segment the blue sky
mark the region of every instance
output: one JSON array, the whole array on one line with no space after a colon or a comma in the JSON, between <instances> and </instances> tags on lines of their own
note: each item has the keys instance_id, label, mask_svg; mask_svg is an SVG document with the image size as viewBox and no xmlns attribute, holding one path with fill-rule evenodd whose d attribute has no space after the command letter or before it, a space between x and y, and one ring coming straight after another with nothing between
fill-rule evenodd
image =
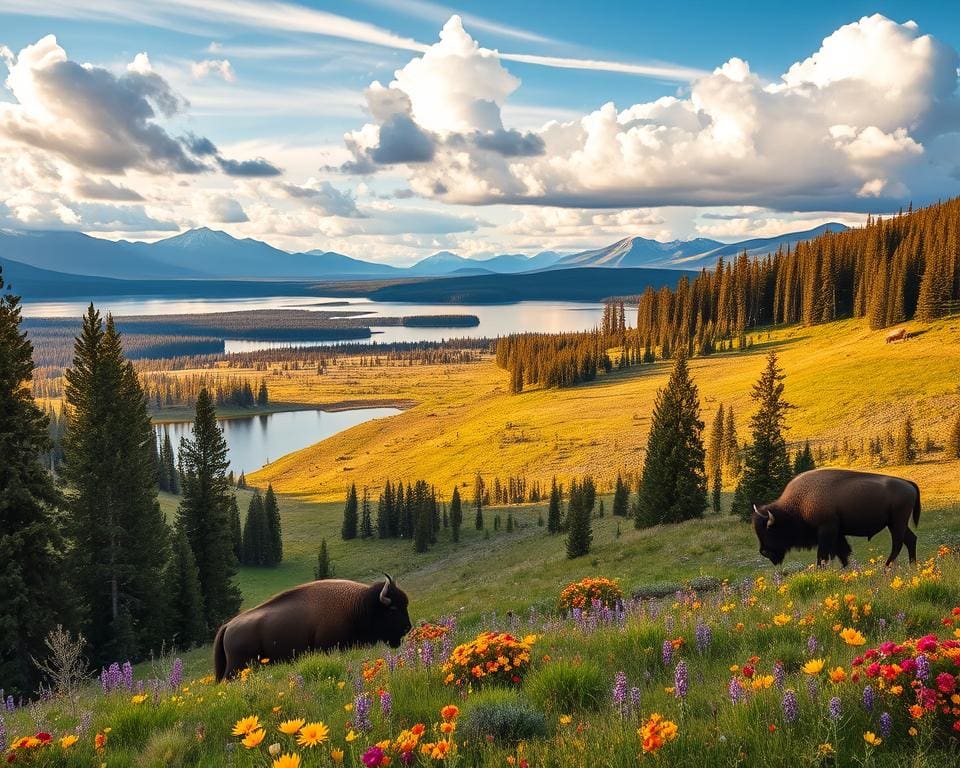
<instances>
[{"instance_id":1,"label":"blue sky","mask_svg":"<svg viewBox=\"0 0 960 768\"><path fill-rule=\"evenodd\" d=\"M99 236L153 239L202 224L269 241L290 250L329 249L404 264L443 248L470 255L593 247L633 234L663 239L705 236L731 240L839 220L855 224L869 212L893 210L905 202L923 203L960 192L957 75L960 17L947 3L510 3L497 0L451 6L419 0L277 3L182 0L152 4L123 0L98 3L95 13L77 0L30 4L0 0L0 41L9 75L0 95L0 224L10 228L77 228Z\"/></svg>"}]
</instances>

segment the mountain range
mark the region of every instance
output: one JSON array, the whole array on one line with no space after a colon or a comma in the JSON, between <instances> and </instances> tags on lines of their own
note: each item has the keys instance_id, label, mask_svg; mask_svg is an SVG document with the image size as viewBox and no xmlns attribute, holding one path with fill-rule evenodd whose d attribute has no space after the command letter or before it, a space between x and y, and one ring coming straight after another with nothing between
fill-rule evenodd
<instances>
[{"instance_id":1,"label":"mountain range","mask_svg":"<svg viewBox=\"0 0 960 768\"><path fill-rule=\"evenodd\" d=\"M0 257L41 269L65 274L127 279L296 278L319 279L372 279L526 273L538 271L589 267L610 268L654 268L696 270L714 265L718 257L731 258L743 252L756 257L830 231L846 230L843 224L829 223L809 230L727 244L706 238L664 242L638 237L626 238L605 247L569 254L546 250L535 255L505 254L485 259L471 259L443 250L405 268L367 261L332 251L315 250L292 254L252 238L239 239L221 231L200 227L154 243L104 240L73 231L0 231Z\"/></svg>"}]
</instances>

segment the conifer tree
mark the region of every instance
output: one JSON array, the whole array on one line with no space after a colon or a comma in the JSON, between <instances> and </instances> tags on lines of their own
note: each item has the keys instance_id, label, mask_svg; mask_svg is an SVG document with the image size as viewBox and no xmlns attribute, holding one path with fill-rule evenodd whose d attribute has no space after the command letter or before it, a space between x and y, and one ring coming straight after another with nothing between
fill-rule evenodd
<instances>
[{"instance_id":1,"label":"conifer tree","mask_svg":"<svg viewBox=\"0 0 960 768\"><path fill-rule=\"evenodd\" d=\"M245 474L242 470L237 480L236 487L239 489L244 490L248 488L246 481Z\"/></svg>"},{"instance_id":2,"label":"conifer tree","mask_svg":"<svg viewBox=\"0 0 960 768\"><path fill-rule=\"evenodd\" d=\"M393 491L389 478L385 483L383 491L379 498L378 505L377 534L380 539L390 538L391 534L390 526L393 506Z\"/></svg>"},{"instance_id":3,"label":"conifer tree","mask_svg":"<svg viewBox=\"0 0 960 768\"><path fill-rule=\"evenodd\" d=\"M267 407L269 400L269 396L267 386L265 380L261 380L257 395L256 402L259 407Z\"/></svg>"},{"instance_id":4,"label":"conifer tree","mask_svg":"<svg viewBox=\"0 0 960 768\"><path fill-rule=\"evenodd\" d=\"M362 539L371 538L373 535L373 529L371 517L371 507L368 488L364 486L362 494L360 523L359 534Z\"/></svg>"},{"instance_id":5,"label":"conifer tree","mask_svg":"<svg viewBox=\"0 0 960 768\"><path fill-rule=\"evenodd\" d=\"M588 554L590 550L592 539L591 517L592 509L588 505L588 494L584 492L584 485L573 482L570 487L567 520L567 527L568 531L566 547L567 557L573 559Z\"/></svg>"},{"instance_id":6,"label":"conifer tree","mask_svg":"<svg viewBox=\"0 0 960 768\"><path fill-rule=\"evenodd\" d=\"M314 571L314 576L316 580L323 580L333 578L333 569L330 561L326 539L323 538L319 547L317 564Z\"/></svg>"},{"instance_id":7,"label":"conifer tree","mask_svg":"<svg viewBox=\"0 0 960 768\"><path fill-rule=\"evenodd\" d=\"M612 510L612 514L617 517L626 517L628 514L629 500L629 489L627 483L623 480L622 475L618 472L615 488Z\"/></svg>"},{"instance_id":8,"label":"conifer tree","mask_svg":"<svg viewBox=\"0 0 960 768\"><path fill-rule=\"evenodd\" d=\"M428 552L433 530L433 507L432 500L428 494L425 480L421 480L416 483L414 491L413 513L415 517L414 528L414 550L419 553Z\"/></svg>"},{"instance_id":9,"label":"conifer tree","mask_svg":"<svg viewBox=\"0 0 960 768\"><path fill-rule=\"evenodd\" d=\"M714 514L719 514L721 510L722 486L722 465L718 462L713 465L711 481L711 503Z\"/></svg>"},{"instance_id":10,"label":"conifer tree","mask_svg":"<svg viewBox=\"0 0 960 768\"><path fill-rule=\"evenodd\" d=\"M722 462L730 477L735 479L739 477L741 470L741 464L740 447L737 435L733 406L729 405L727 411L727 417L724 426L723 434L724 438L722 454Z\"/></svg>"},{"instance_id":11,"label":"conifer tree","mask_svg":"<svg viewBox=\"0 0 960 768\"><path fill-rule=\"evenodd\" d=\"M69 425L65 440L64 480L71 489L68 499L68 522L73 543L69 560L79 604L85 613L81 628L91 645L93 659L98 662L116 658L135 658L159 646L164 636L162 591L158 589L168 553L168 530L157 501L157 479L150 445L155 439L143 391L131 364L124 361L121 339L110 316L105 324L91 303L83 320L71 368L65 374Z\"/></svg>"},{"instance_id":12,"label":"conifer tree","mask_svg":"<svg viewBox=\"0 0 960 768\"><path fill-rule=\"evenodd\" d=\"M358 501L356 487L355 483L351 485L346 498L341 533L342 540L351 540L357 538L358 528Z\"/></svg>"},{"instance_id":13,"label":"conifer tree","mask_svg":"<svg viewBox=\"0 0 960 768\"><path fill-rule=\"evenodd\" d=\"M552 534L560 531L561 525L561 496L559 487L557 483L556 477L553 477L552 482L548 508L547 523L547 531Z\"/></svg>"},{"instance_id":14,"label":"conifer tree","mask_svg":"<svg viewBox=\"0 0 960 768\"><path fill-rule=\"evenodd\" d=\"M949 458L953 459L960 458L960 415L958 415L954 421L946 446L946 451Z\"/></svg>"},{"instance_id":15,"label":"conifer tree","mask_svg":"<svg viewBox=\"0 0 960 768\"><path fill-rule=\"evenodd\" d=\"M786 414L791 405L783 399L785 377L779 366L776 352L771 352L760 378L753 388L751 397L757 405L757 410L751 420L751 443L746 447L743 473L735 492L732 511L746 520L751 518L753 505L767 502L777 498L790 479L792 468L788 457L784 432L786 428Z\"/></svg>"},{"instance_id":16,"label":"conifer tree","mask_svg":"<svg viewBox=\"0 0 960 768\"><path fill-rule=\"evenodd\" d=\"M202 387L196 400L193 438L181 440L180 454L182 467L182 499L178 509L178 522L189 542L197 564L207 630L209 632L237 613L241 603L240 591L235 581L236 565L230 533L231 501L232 492L227 481L227 447L208 391Z\"/></svg>"},{"instance_id":17,"label":"conifer tree","mask_svg":"<svg viewBox=\"0 0 960 768\"><path fill-rule=\"evenodd\" d=\"M176 458L175 454L168 431L164 430L162 470L164 477L166 486L165 490L175 495L180 493L180 480L176 465Z\"/></svg>"},{"instance_id":18,"label":"conifer tree","mask_svg":"<svg viewBox=\"0 0 960 768\"><path fill-rule=\"evenodd\" d=\"M917 441L914 434L912 418L908 415L904 420L900 430L897 435L892 459L894 464L902 465L914 463L917 457Z\"/></svg>"},{"instance_id":19,"label":"conifer tree","mask_svg":"<svg viewBox=\"0 0 960 768\"><path fill-rule=\"evenodd\" d=\"M480 531L484 529L484 524L482 508L483 504L484 482L479 472L477 472L475 477L473 502L475 510L475 526L476 530Z\"/></svg>"},{"instance_id":20,"label":"conifer tree","mask_svg":"<svg viewBox=\"0 0 960 768\"><path fill-rule=\"evenodd\" d=\"M242 562L243 554L242 546L243 542L242 529L238 503L235 495L230 493L229 500L230 535L234 556L238 562Z\"/></svg>"},{"instance_id":21,"label":"conifer tree","mask_svg":"<svg viewBox=\"0 0 960 768\"><path fill-rule=\"evenodd\" d=\"M198 568L188 541L182 530L178 530L173 536L171 556L166 566L163 582L165 594L167 598L167 617L169 637L177 647L187 649L208 640L198 574Z\"/></svg>"},{"instance_id":22,"label":"conifer tree","mask_svg":"<svg viewBox=\"0 0 960 768\"><path fill-rule=\"evenodd\" d=\"M36 672L29 660L44 657L44 638L59 622L67 620L63 589L63 547L59 510L63 503L50 475L41 463L42 456L50 448L47 418L34 402L29 385L33 375L33 348L25 332L21 331L20 297L4 290L3 274L0 267L0 458L0 600L0 679L11 694L28 694L35 690Z\"/></svg>"},{"instance_id":23,"label":"conifer tree","mask_svg":"<svg viewBox=\"0 0 960 768\"><path fill-rule=\"evenodd\" d=\"M722 469L724 462L725 432L725 410L723 404L720 404L712 423L711 432L706 452L705 465L706 472L709 477L714 478L715 470L718 466Z\"/></svg>"},{"instance_id":24,"label":"conifer tree","mask_svg":"<svg viewBox=\"0 0 960 768\"><path fill-rule=\"evenodd\" d=\"M512 512L508 512L508 516L506 526L506 533L512 533L514 529L514 519L512 515Z\"/></svg>"},{"instance_id":25,"label":"conifer tree","mask_svg":"<svg viewBox=\"0 0 960 768\"><path fill-rule=\"evenodd\" d=\"M462 523L462 505L459 490L456 486L452 495L449 512L449 516L451 532L451 537L453 542L459 542Z\"/></svg>"},{"instance_id":26,"label":"conifer tree","mask_svg":"<svg viewBox=\"0 0 960 768\"><path fill-rule=\"evenodd\" d=\"M816 466L810 446L809 440L806 440L803 449L798 452L794 460L793 467L793 475L795 476L805 472L816 468Z\"/></svg>"},{"instance_id":27,"label":"conifer tree","mask_svg":"<svg viewBox=\"0 0 960 768\"><path fill-rule=\"evenodd\" d=\"M703 422L699 419L700 407L697 387L690 378L685 355L682 349L678 351L669 383L656 396L637 503L635 523L636 527L677 522L702 515L706 505L706 479L704 469Z\"/></svg>"},{"instance_id":28,"label":"conifer tree","mask_svg":"<svg viewBox=\"0 0 960 768\"><path fill-rule=\"evenodd\" d=\"M266 565L275 566L282 562L283 556L282 527L279 506L271 484L269 484L263 502L265 520L269 536L269 544Z\"/></svg>"},{"instance_id":29,"label":"conifer tree","mask_svg":"<svg viewBox=\"0 0 960 768\"><path fill-rule=\"evenodd\" d=\"M251 497L248 507L243 528L241 563L247 566L259 566L268 564L267 558L270 547L269 531L262 497L258 489Z\"/></svg>"}]
</instances>

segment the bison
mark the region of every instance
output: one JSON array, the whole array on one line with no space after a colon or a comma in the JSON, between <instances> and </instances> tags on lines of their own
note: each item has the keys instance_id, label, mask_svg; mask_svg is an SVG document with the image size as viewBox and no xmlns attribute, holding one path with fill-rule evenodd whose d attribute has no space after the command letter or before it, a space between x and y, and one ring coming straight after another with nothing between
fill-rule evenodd
<instances>
[{"instance_id":1,"label":"bison","mask_svg":"<svg viewBox=\"0 0 960 768\"><path fill-rule=\"evenodd\" d=\"M292 588L238 615L219 628L214 643L214 660L216 681L233 677L251 661L262 658L288 660L304 652L374 644L381 640L396 648L412 627L408 612L408 597L386 573L385 579L369 585L347 580L334 579L315 581Z\"/></svg>"},{"instance_id":2,"label":"bison","mask_svg":"<svg viewBox=\"0 0 960 768\"><path fill-rule=\"evenodd\" d=\"M887 334L885 341L888 344L893 342L905 340L909 337L906 328L899 328Z\"/></svg>"},{"instance_id":3,"label":"bison","mask_svg":"<svg viewBox=\"0 0 960 768\"><path fill-rule=\"evenodd\" d=\"M760 553L776 565L782 562L787 551L795 548L808 549L817 547L818 565L837 557L846 567L851 551L846 536L865 536L869 539L885 527L891 529L892 549L886 565L893 563L905 543L911 564L916 560L916 536L908 525L911 514L916 527L921 512L919 487L914 483L900 478L873 473L836 469L817 469L802 473L789 482L778 499L763 505L753 504L753 524L760 546Z\"/></svg>"}]
</instances>

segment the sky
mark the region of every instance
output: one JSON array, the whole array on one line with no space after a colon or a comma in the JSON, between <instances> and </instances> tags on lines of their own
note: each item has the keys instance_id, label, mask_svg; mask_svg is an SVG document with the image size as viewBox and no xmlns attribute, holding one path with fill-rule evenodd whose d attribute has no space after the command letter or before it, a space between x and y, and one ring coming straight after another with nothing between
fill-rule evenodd
<instances>
[{"instance_id":1,"label":"sky","mask_svg":"<svg viewBox=\"0 0 960 768\"><path fill-rule=\"evenodd\" d=\"M706 236L726 242L805 229L832 220L855 226L867 217L960 194L960 17L948 2L648 2L467 2L453 6L426 0L355 0L351 2L257 2L253 0L46 0L42 3L0 0L0 229L76 229L98 237L156 240L200 225L262 240L290 251L333 250L369 260L407 265L441 249L480 259L500 253L574 252L636 235L665 241Z\"/></svg>"}]
</instances>

